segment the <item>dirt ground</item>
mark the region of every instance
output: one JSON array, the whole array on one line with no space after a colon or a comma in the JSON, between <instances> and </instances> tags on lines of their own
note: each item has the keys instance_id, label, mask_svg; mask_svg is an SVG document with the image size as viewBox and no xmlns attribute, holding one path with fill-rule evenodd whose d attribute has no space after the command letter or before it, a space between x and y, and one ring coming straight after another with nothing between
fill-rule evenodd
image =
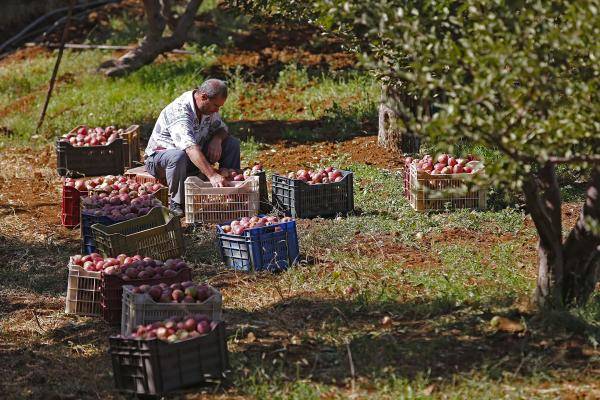
<instances>
[{"instance_id":1,"label":"dirt ground","mask_svg":"<svg viewBox=\"0 0 600 400\"><path fill-rule=\"evenodd\" d=\"M1 385L9 397L19 398L11 385L20 385L27 389L18 393L34 398L46 398L38 389L58 382L64 374L86 374L98 377L91 386L79 388L89 398L89 390L95 390L103 398L112 398L113 394L105 392L112 384L109 372L103 368L110 365L108 355L97 350L107 347L102 340L113 331L101 321L92 319L82 325L80 318L64 315L64 297L4 289L0 290L0 315L3 325L11 335L0 335L0 371L6 378ZM67 255L78 253L79 233L60 226L60 182L54 170L55 160L52 146L37 151L23 148L6 149L0 157L0 264L13 266L20 261L24 268L45 268L51 271L66 270ZM220 273L210 278L210 283L220 289L226 298L235 299L250 285L273 283L273 290L261 293L260 304L273 304L277 312L261 311L252 316L251 325L262 329L248 329L248 314L236 310L236 304L229 304L228 324L243 331L244 338L237 341L231 351L251 358L258 357L281 346L288 348L287 360L300 362L314 351L323 351L318 342L294 345L298 340L289 322L304 312L313 314L315 323L330 314L319 303L340 300L331 298L331 293L311 293L312 302L306 303L295 299L285 300L276 288L277 278L267 276L245 276L233 273ZM519 234L490 235L485 232L454 229L428 236L420 249L399 244L389 235L377 238L357 232L353 241L347 245L346 252L364 256L381 257L381 248L386 248L385 260L392 263L402 261L414 268L430 268L440 262L430 250L434 243L458 244L476 242L485 247L517 239ZM275 144L276 154L267 149L260 156L266 166L293 170L313 161L307 154L325 158L348 154L351 161L368 163L384 168L399 168L401 159L390 155L375 157L376 136L369 136L346 140L336 144L326 143L292 146L288 143ZM445 362L425 366L433 360L416 358L408 360L413 369L430 368L433 374L443 374L447 365L469 365L478 361L471 345L461 344L462 350L455 347ZM571 337L554 342L570 356L565 360L573 367L578 363L585 366L588 359L599 352L585 343L585 338ZM396 340L411 342L434 333L425 322L412 321L408 316L393 323L412 327ZM497 338L497 344L487 342L488 352L497 353L499 359L508 350L523 345L508 334ZM535 265L535 241L524 242L521 255L525 265ZM316 253L315 262L320 263L319 274L327 274L333 271L334 264L325 253ZM571 226L577 217L580 205L568 203L564 207L565 226ZM365 314L364 320L354 319L350 324L365 329L377 315ZM322 379L335 379L337 372L324 368ZM308 229L318 221L300 221L300 229ZM526 272L534 280L535 270L527 268ZM59 292L66 289L54 286L48 289ZM305 329L318 331L318 326L309 325ZM582 352L588 355L582 358L576 357ZM33 282L43 287L45 282Z\"/></svg>"}]
</instances>

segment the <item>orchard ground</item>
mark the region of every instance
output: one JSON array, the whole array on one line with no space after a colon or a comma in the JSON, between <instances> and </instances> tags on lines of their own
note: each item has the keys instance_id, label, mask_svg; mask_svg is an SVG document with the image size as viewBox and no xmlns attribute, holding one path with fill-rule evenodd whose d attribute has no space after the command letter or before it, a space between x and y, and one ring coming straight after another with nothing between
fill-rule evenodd
<instances>
[{"instance_id":1,"label":"orchard ground","mask_svg":"<svg viewBox=\"0 0 600 400\"><path fill-rule=\"evenodd\" d=\"M82 123L97 125L140 123L146 136L163 105L207 76L227 77L232 91L223 113L234 133L243 139L243 162L262 161L269 173L330 164L355 171L355 213L347 218L299 220L302 261L298 266L282 274L243 274L228 270L220 263L213 230L186 229L187 259L195 264L195 281L205 280L223 292L232 368L229 379L219 385L192 388L172 395L176 398L269 398L320 399L351 398L387 399L410 398L600 398L600 302L597 295L588 307L561 313L537 312L529 303L536 277L536 237L530 218L516 208L501 208L497 193L492 193L493 210L482 212L459 211L439 214L414 213L402 196L402 158L379 149L375 143L377 84L338 44L305 27L289 28L257 26L220 6L206 9L197 22L202 41L187 48L197 53L167 57L125 78L109 80L95 74L93 69L109 55L98 51L66 52L55 94L41 132L32 135L56 54L37 47L21 50L0 62L0 131L2 146L0 162L0 389L6 398L123 398L113 387L107 337L116 332L100 320L63 314L68 256L79 252L79 232L60 227L60 181L56 174L52 137ZM95 16L101 29L80 28L82 42L107 42L106 29L112 29L111 44L128 44L143 25L136 2L125 2L123 7L110 7ZM582 203L573 183L563 188L568 200L562 208L566 231L573 226ZM470 149L487 158L493 153L486 149ZM490 322L495 315L503 317L495 328Z\"/></svg>"}]
</instances>

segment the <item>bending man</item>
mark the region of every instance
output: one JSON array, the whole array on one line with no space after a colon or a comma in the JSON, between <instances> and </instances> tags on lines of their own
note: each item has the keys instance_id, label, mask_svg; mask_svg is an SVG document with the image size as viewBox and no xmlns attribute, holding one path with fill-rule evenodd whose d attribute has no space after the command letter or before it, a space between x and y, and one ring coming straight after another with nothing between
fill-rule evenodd
<instances>
[{"instance_id":1,"label":"bending man","mask_svg":"<svg viewBox=\"0 0 600 400\"><path fill-rule=\"evenodd\" d=\"M181 216L183 212L184 198L184 182L187 177L201 172L211 183L214 187L223 187L227 181L212 168L211 164L219 162L219 168L240 169L240 140L229 135L227 127L221 118L218 112L227 99L227 86L223 81L211 78L200 85L197 89L185 92L162 110L156 123L145 151L145 162L147 171L155 177L166 179L171 199L169 207L174 214Z\"/></svg>"}]
</instances>

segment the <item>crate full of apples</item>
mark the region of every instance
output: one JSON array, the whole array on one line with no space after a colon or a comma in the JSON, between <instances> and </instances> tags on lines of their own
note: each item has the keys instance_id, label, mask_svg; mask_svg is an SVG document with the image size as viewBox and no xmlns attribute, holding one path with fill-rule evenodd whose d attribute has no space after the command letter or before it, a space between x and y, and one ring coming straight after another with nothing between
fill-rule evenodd
<instances>
[{"instance_id":1,"label":"crate full of apples","mask_svg":"<svg viewBox=\"0 0 600 400\"><path fill-rule=\"evenodd\" d=\"M97 253L92 253L87 255L75 255L70 257L68 268L69 273L68 278L65 313L81 315L90 315L101 316L101 300L100 302L101 293L100 289L102 278L102 272L108 270L111 274L116 268L125 269L143 257L137 255L130 257L124 254L121 254L113 258L105 258Z\"/></svg>"},{"instance_id":2,"label":"crate full of apples","mask_svg":"<svg viewBox=\"0 0 600 400\"><path fill-rule=\"evenodd\" d=\"M228 176L233 180L228 181L229 186L217 188L212 186L211 182L206 182L195 176L188 177L185 182L185 214L186 222L190 224L216 224L244 217L250 217L257 214L260 207L259 176L236 174Z\"/></svg>"},{"instance_id":3,"label":"crate full of apples","mask_svg":"<svg viewBox=\"0 0 600 400\"><path fill-rule=\"evenodd\" d=\"M484 166L482 162L471 156L464 158L457 158L447 154L441 154L435 161L431 155L426 155L419 159L406 159L405 176L405 194L412 207L418 211L442 211L448 209L466 208L471 209L485 209L487 202L487 188L476 185L473 181L473 176L483 170Z\"/></svg>"},{"instance_id":4,"label":"crate full of apples","mask_svg":"<svg viewBox=\"0 0 600 400\"><path fill-rule=\"evenodd\" d=\"M130 257L126 257L120 265L112 265L101 270L100 299L101 312L105 321L112 325L120 324L122 315L123 286L130 285L137 287L144 285L153 286L163 284L169 285L191 280L191 270L188 264L180 259L170 259L163 261L137 255Z\"/></svg>"},{"instance_id":5,"label":"crate full of apples","mask_svg":"<svg viewBox=\"0 0 600 400\"><path fill-rule=\"evenodd\" d=\"M110 197L119 196L125 198L121 201L128 201L127 197L121 195L127 194L130 200L144 194L151 194L159 200L165 206L168 201L168 191L166 187L159 183L149 183L141 184L127 177L110 175L106 176L87 179L64 178L62 189L61 214L61 225L71 228L78 226L80 222L81 204L81 199L89 194L95 195L99 195L103 193L102 197Z\"/></svg>"},{"instance_id":6,"label":"crate full of apples","mask_svg":"<svg viewBox=\"0 0 600 400\"><path fill-rule=\"evenodd\" d=\"M143 285L136 287L129 285L123 286L121 333L128 336L137 325L145 325L166 319L173 316L183 316L189 314L205 314L215 321L220 321L222 317L222 296L218 290L206 284L197 284L191 281L170 284L162 283L155 285Z\"/></svg>"},{"instance_id":7,"label":"crate full of apples","mask_svg":"<svg viewBox=\"0 0 600 400\"><path fill-rule=\"evenodd\" d=\"M60 176L74 175L79 176L89 176L111 174L122 174L125 168L133 167L134 163L139 161L139 125L133 125L126 129L118 129L113 126L93 128L85 125L80 125L56 140L57 170Z\"/></svg>"},{"instance_id":8,"label":"crate full of apples","mask_svg":"<svg viewBox=\"0 0 600 400\"><path fill-rule=\"evenodd\" d=\"M141 395L159 395L190 386L223 378L229 367L226 332L224 322L212 320L203 313L183 316L174 316L162 321L139 326L130 334L109 337L109 353L111 357L116 388L121 391Z\"/></svg>"},{"instance_id":9,"label":"crate full of apples","mask_svg":"<svg viewBox=\"0 0 600 400\"><path fill-rule=\"evenodd\" d=\"M267 182L266 174L261 163L255 163L252 167L248 167L241 170L234 170L222 168L217 171L227 179L235 181L244 181L250 176L254 176L258 177L259 183L259 198L260 204L259 209L259 213L264 214L269 213L273 209L269 200Z\"/></svg>"},{"instance_id":10,"label":"crate full of apples","mask_svg":"<svg viewBox=\"0 0 600 400\"><path fill-rule=\"evenodd\" d=\"M318 216L334 216L338 214L346 214L354 210L353 175L351 171L340 170L330 166L319 170L310 170L302 169L296 172L291 172L286 176L274 174L272 180L272 201L275 208L295 218L310 218Z\"/></svg>"},{"instance_id":11,"label":"crate full of apples","mask_svg":"<svg viewBox=\"0 0 600 400\"><path fill-rule=\"evenodd\" d=\"M299 254L299 246L295 221L289 217L280 218L275 216L255 216L250 218L246 217L217 226L217 236L223 261L228 267L244 271L278 271L285 270L297 262Z\"/></svg>"},{"instance_id":12,"label":"crate full of apples","mask_svg":"<svg viewBox=\"0 0 600 400\"><path fill-rule=\"evenodd\" d=\"M92 225L99 224L107 226L145 216L154 208L162 208L162 202L155 197L155 193L166 195L166 188L160 188L154 193L149 193L144 186L137 183L109 183L105 181L101 186L97 186L87 192L87 196L80 197L81 209L80 220L82 244L82 252L88 254L96 251L96 240L93 234ZM110 255L112 256L128 252L138 252L127 249ZM160 184L153 184L149 189L156 188ZM122 189L114 189L120 185Z\"/></svg>"}]
</instances>

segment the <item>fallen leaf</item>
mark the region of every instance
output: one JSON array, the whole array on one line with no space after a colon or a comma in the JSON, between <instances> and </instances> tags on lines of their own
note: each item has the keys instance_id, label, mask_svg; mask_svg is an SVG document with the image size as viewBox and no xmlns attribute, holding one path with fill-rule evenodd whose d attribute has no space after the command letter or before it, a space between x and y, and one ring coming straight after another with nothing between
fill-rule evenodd
<instances>
[{"instance_id":1,"label":"fallen leaf","mask_svg":"<svg viewBox=\"0 0 600 400\"><path fill-rule=\"evenodd\" d=\"M510 319L505 317L498 316L494 316L490 322L491 326L495 328L499 331L507 332L510 333L514 333L521 332L525 330L525 326L521 323Z\"/></svg>"}]
</instances>

